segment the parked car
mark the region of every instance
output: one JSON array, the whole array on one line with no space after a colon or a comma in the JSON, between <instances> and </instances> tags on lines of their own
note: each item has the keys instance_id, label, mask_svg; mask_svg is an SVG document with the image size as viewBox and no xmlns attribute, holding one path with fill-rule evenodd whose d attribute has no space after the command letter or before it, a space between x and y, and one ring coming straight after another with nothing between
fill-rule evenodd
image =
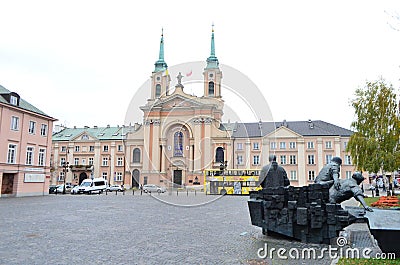
<instances>
[{"instance_id":1,"label":"parked car","mask_svg":"<svg viewBox=\"0 0 400 265\"><path fill-rule=\"evenodd\" d=\"M56 193L63 193L64 186L62 183L61 185L57 185L55 190L53 191Z\"/></svg>"},{"instance_id":2,"label":"parked car","mask_svg":"<svg viewBox=\"0 0 400 265\"><path fill-rule=\"evenodd\" d=\"M93 179L87 179L83 180L81 184L78 189L77 193L85 193L89 194L96 193L101 193L106 190L107 186L107 180L106 180L103 178L95 178Z\"/></svg>"},{"instance_id":3,"label":"parked car","mask_svg":"<svg viewBox=\"0 0 400 265\"><path fill-rule=\"evenodd\" d=\"M55 191L57 187L57 185L50 185L49 188L49 194L55 193Z\"/></svg>"},{"instance_id":4,"label":"parked car","mask_svg":"<svg viewBox=\"0 0 400 265\"><path fill-rule=\"evenodd\" d=\"M118 191L123 192L125 190L122 186L118 185L112 185L108 187L107 186L107 191L111 191L110 192L114 191Z\"/></svg>"},{"instance_id":5,"label":"parked car","mask_svg":"<svg viewBox=\"0 0 400 265\"><path fill-rule=\"evenodd\" d=\"M161 187L157 185L153 184L147 184L143 186L143 191L146 193L150 192L148 193L155 192L162 193L166 192L166 188L165 187Z\"/></svg>"},{"instance_id":6,"label":"parked car","mask_svg":"<svg viewBox=\"0 0 400 265\"><path fill-rule=\"evenodd\" d=\"M75 186L71 189L71 194L78 194L79 192L79 185Z\"/></svg>"}]
</instances>

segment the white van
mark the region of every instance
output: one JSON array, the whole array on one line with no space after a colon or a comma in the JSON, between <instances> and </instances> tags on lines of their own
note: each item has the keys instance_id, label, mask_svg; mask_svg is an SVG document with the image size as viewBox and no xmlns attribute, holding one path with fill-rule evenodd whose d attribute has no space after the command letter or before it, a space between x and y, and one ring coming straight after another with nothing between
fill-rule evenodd
<instances>
[{"instance_id":1,"label":"white van","mask_svg":"<svg viewBox=\"0 0 400 265\"><path fill-rule=\"evenodd\" d=\"M87 179L83 180L77 191L77 193L86 193L90 194L93 193L102 193L107 187L107 180L106 180L103 178L94 178L92 179Z\"/></svg>"}]
</instances>

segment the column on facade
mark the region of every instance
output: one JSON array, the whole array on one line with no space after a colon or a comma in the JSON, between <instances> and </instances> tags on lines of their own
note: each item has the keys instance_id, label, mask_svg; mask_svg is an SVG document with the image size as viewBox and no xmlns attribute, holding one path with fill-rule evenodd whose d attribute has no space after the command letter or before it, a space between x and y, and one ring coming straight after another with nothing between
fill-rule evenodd
<instances>
[{"instance_id":1,"label":"column on facade","mask_svg":"<svg viewBox=\"0 0 400 265\"><path fill-rule=\"evenodd\" d=\"M319 137L316 142L317 144L317 160L318 162L317 167L317 171L315 172L316 176L322 168L324 164L323 153L323 139Z\"/></svg>"},{"instance_id":2,"label":"column on facade","mask_svg":"<svg viewBox=\"0 0 400 265\"><path fill-rule=\"evenodd\" d=\"M198 172L202 171L203 152L202 151L205 145L202 133L202 131L204 127L204 123L200 122L197 118L193 121L194 125L194 139L197 144L198 142L199 148L194 148L194 171Z\"/></svg>"},{"instance_id":3,"label":"column on facade","mask_svg":"<svg viewBox=\"0 0 400 265\"><path fill-rule=\"evenodd\" d=\"M100 170L102 161L102 158L100 154L101 146L100 142L95 142L94 151L94 156L93 167L94 167L93 171L93 175L96 177L101 177Z\"/></svg>"},{"instance_id":4,"label":"column on facade","mask_svg":"<svg viewBox=\"0 0 400 265\"><path fill-rule=\"evenodd\" d=\"M201 169L208 168L212 167L212 164L214 160L214 153L215 149L213 150L212 148L213 144L211 140L212 136L212 125L210 120L206 120L203 124L204 128L204 140L203 138L204 146L203 158L204 158L203 164Z\"/></svg>"},{"instance_id":5,"label":"column on facade","mask_svg":"<svg viewBox=\"0 0 400 265\"><path fill-rule=\"evenodd\" d=\"M306 170L305 165L306 165L305 150L305 142L303 138L297 140L298 151L297 155L298 175L299 186L303 186L307 185L307 179L308 179Z\"/></svg>"},{"instance_id":6,"label":"column on facade","mask_svg":"<svg viewBox=\"0 0 400 265\"><path fill-rule=\"evenodd\" d=\"M262 139L261 156L261 160L260 162L261 166L265 165L269 163L270 143L270 142L268 138L264 138Z\"/></svg>"},{"instance_id":7,"label":"column on facade","mask_svg":"<svg viewBox=\"0 0 400 265\"><path fill-rule=\"evenodd\" d=\"M144 141L143 150L142 155L143 169L142 173L148 173L150 169L150 164L149 149L153 147L150 146L151 139L150 141L150 126L152 126L147 120L146 122L145 120L143 129Z\"/></svg>"},{"instance_id":8,"label":"column on facade","mask_svg":"<svg viewBox=\"0 0 400 265\"><path fill-rule=\"evenodd\" d=\"M230 160L232 159L232 152L233 154L232 146L231 142L227 142L229 143L224 143L225 153L226 151L225 156L225 158L228 162L228 168L233 168L234 166L234 160Z\"/></svg>"},{"instance_id":9,"label":"column on facade","mask_svg":"<svg viewBox=\"0 0 400 265\"><path fill-rule=\"evenodd\" d=\"M195 142L193 138L189 140L189 170L192 174L194 170L194 146Z\"/></svg>"},{"instance_id":10,"label":"column on facade","mask_svg":"<svg viewBox=\"0 0 400 265\"><path fill-rule=\"evenodd\" d=\"M341 141L340 137L335 137L334 141L335 151L335 156L340 157L341 157Z\"/></svg>"},{"instance_id":11,"label":"column on facade","mask_svg":"<svg viewBox=\"0 0 400 265\"><path fill-rule=\"evenodd\" d=\"M155 120L153 123L153 132L152 134L153 138L152 143L153 148L152 149L152 158L151 171L154 172L160 172L161 169L160 164L160 134L160 120Z\"/></svg>"},{"instance_id":12,"label":"column on facade","mask_svg":"<svg viewBox=\"0 0 400 265\"><path fill-rule=\"evenodd\" d=\"M161 159L160 164L161 162L161 173L166 173L166 163L167 159L166 154L166 147L167 139L163 138L160 142L161 148L161 156L160 154Z\"/></svg>"},{"instance_id":13,"label":"column on facade","mask_svg":"<svg viewBox=\"0 0 400 265\"><path fill-rule=\"evenodd\" d=\"M113 175L111 176L115 185L116 172L115 167L116 155L115 148L116 144L114 141L110 143L110 162L109 160L110 173Z\"/></svg>"},{"instance_id":14,"label":"column on facade","mask_svg":"<svg viewBox=\"0 0 400 265\"><path fill-rule=\"evenodd\" d=\"M245 149L246 163L246 168L251 168L251 143L249 139L246 139L245 145Z\"/></svg>"}]
</instances>

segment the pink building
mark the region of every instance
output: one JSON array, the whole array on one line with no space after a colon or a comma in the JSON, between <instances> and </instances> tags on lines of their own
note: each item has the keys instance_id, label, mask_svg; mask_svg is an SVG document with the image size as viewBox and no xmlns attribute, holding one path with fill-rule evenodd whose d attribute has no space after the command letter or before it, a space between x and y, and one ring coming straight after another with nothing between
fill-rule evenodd
<instances>
[{"instance_id":1,"label":"pink building","mask_svg":"<svg viewBox=\"0 0 400 265\"><path fill-rule=\"evenodd\" d=\"M11 92L0 85L0 188L0 197L15 196L31 196L48 194L50 175L51 136L53 122L57 120L49 116L23 99L16 92Z\"/></svg>"}]
</instances>

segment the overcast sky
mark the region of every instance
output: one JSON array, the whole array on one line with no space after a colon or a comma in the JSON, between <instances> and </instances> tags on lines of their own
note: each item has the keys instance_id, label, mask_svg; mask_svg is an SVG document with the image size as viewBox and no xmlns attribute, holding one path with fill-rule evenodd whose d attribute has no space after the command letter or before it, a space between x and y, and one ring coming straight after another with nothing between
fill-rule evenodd
<instances>
[{"instance_id":1,"label":"overcast sky","mask_svg":"<svg viewBox=\"0 0 400 265\"><path fill-rule=\"evenodd\" d=\"M349 103L356 89L364 86L366 80L376 80L383 76L398 92L400 72L400 28L400 22L391 16L400 14L400 1L196 1L40 1L2 0L0 4L0 84L19 95L49 115L60 120L56 123L70 126L110 126L122 125L130 102L135 93L150 76L158 56L161 28L164 28L165 48L165 61L171 66L193 61L205 61L210 52L211 23L215 24L216 55L220 63L235 68L253 81L264 95L275 121L316 120L323 120L347 128L353 119L353 110ZM177 82L172 76L172 86ZM256 121L250 116L247 121Z\"/></svg>"}]
</instances>

